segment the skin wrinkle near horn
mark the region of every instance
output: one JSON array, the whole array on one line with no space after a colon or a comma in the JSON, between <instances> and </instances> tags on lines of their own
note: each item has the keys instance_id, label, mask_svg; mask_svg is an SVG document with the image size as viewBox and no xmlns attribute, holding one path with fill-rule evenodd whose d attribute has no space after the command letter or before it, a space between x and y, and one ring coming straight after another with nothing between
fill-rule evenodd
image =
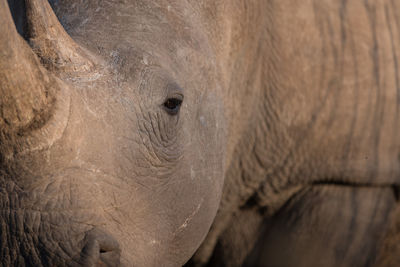
<instances>
[{"instance_id":1,"label":"skin wrinkle near horn","mask_svg":"<svg viewBox=\"0 0 400 267\"><path fill-rule=\"evenodd\" d=\"M56 104L54 108L53 115L44 126L39 129L34 131L30 131L29 135L27 135L20 139L20 146L19 150L9 154L5 154L5 158L11 159L15 153L17 155L22 155L42 150L49 149L58 141L63 137L66 128L69 120L71 104L71 98L69 89L65 84L60 81L58 81L62 86L56 96L57 106Z\"/></svg>"}]
</instances>

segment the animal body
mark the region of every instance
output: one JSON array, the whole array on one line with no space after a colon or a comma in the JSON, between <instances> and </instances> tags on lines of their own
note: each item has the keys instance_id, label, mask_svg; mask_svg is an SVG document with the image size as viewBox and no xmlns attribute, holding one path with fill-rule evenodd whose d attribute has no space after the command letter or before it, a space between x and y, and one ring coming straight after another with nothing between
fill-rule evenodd
<instances>
[{"instance_id":1,"label":"animal body","mask_svg":"<svg viewBox=\"0 0 400 267\"><path fill-rule=\"evenodd\" d=\"M396 264L396 215L400 177L400 80L399 76L400 32L400 2L396 0L360 1L309 0L303 1L253 0L206 0L202 1L146 0L0 0L0 258L4 266L180 266L251 266L372 266L378 264Z\"/></svg>"}]
</instances>

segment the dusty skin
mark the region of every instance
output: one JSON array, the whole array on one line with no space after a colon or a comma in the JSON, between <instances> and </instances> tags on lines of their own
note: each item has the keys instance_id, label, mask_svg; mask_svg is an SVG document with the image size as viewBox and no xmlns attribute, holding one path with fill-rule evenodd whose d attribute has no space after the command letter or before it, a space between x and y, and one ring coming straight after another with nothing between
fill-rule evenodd
<instances>
[{"instance_id":1,"label":"dusty skin","mask_svg":"<svg viewBox=\"0 0 400 267\"><path fill-rule=\"evenodd\" d=\"M400 266L400 214L398 205L400 182L400 0L394 0L283 0L153 0L0 0L0 261L2 266L215 266Z\"/></svg>"}]
</instances>

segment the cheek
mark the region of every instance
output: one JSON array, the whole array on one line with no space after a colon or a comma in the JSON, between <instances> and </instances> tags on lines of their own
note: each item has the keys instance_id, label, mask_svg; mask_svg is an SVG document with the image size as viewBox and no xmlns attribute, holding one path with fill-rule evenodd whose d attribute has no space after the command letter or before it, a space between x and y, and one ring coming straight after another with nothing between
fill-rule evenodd
<instances>
[{"instance_id":1,"label":"cheek","mask_svg":"<svg viewBox=\"0 0 400 267\"><path fill-rule=\"evenodd\" d=\"M208 186L212 186L207 190L215 191L220 190L223 182L224 172L226 144L225 139L224 125L223 102L212 92L201 97L200 102L196 104L199 107L198 112L194 113L192 117L188 135L191 135L190 148L191 158L196 159L191 161L190 167L191 179L203 181Z\"/></svg>"},{"instance_id":2,"label":"cheek","mask_svg":"<svg viewBox=\"0 0 400 267\"><path fill-rule=\"evenodd\" d=\"M157 117L150 114L144 119L135 116L129 125L122 124L119 133L114 139L114 163L115 183L104 181L104 192L115 192L111 194L103 194L106 208L105 216L108 230L118 238L121 242L123 257L128 261L146 264L151 258L151 262L160 263L170 262L176 265L182 264L195 252L207 233L217 211L223 184L224 156L225 147L222 106L215 96L209 95L203 97L200 101L206 104L197 103L200 108L195 113L187 107L183 107L179 118L180 128L178 134L179 147L180 155L172 160L155 164L149 161L150 156L161 159L157 151L149 152L149 149L156 149L158 137L164 133L154 134L147 130L160 123L154 121ZM142 135L138 134L138 123L143 123L143 130Z\"/></svg>"},{"instance_id":3,"label":"cheek","mask_svg":"<svg viewBox=\"0 0 400 267\"><path fill-rule=\"evenodd\" d=\"M208 231L215 216L219 205L224 179L225 139L223 107L222 103L216 95L209 94L202 97L201 101L198 105L198 112L191 112L188 117L186 131L185 136L187 140L185 148L185 155L183 165L180 173L186 187L186 191L179 194L186 197L178 199L181 210L185 210L185 220L181 227L187 229L182 229L179 238L179 245L194 248L193 252L198 247Z\"/></svg>"},{"instance_id":4,"label":"cheek","mask_svg":"<svg viewBox=\"0 0 400 267\"><path fill-rule=\"evenodd\" d=\"M121 243L123 257L129 262L134 262L141 266L160 266L166 263L173 265L182 265L195 252L207 233L215 215L219 201L219 188L208 178L195 177L192 181L189 171L175 173L178 179L172 179L163 186L151 189L137 185L128 187L125 183L118 182L118 188L108 184L110 190L106 189L107 192L118 192L117 194L107 195L108 203L103 203L107 225L106 227ZM150 259L155 264L148 264ZM102 189L106 187L105 183Z\"/></svg>"}]
</instances>

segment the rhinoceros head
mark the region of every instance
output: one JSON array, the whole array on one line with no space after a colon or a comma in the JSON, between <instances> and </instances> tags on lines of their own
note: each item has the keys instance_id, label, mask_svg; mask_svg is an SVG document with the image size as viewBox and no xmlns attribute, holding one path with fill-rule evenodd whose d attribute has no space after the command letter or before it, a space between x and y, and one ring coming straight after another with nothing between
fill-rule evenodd
<instances>
[{"instance_id":1,"label":"rhinoceros head","mask_svg":"<svg viewBox=\"0 0 400 267\"><path fill-rule=\"evenodd\" d=\"M0 0L0 177L1 231L0 256L5 264L14 265L54 266L95 265L161 266L182 265L189 259L204 238L214 218L221 194L227 153L223 98L220 93L219 67L207 36L202 31L194 10L186 4L169 5L161 1L55 1L54 6L65 28L60 23L47 0L8 1Z\"/></svg>"}]
</instances>

